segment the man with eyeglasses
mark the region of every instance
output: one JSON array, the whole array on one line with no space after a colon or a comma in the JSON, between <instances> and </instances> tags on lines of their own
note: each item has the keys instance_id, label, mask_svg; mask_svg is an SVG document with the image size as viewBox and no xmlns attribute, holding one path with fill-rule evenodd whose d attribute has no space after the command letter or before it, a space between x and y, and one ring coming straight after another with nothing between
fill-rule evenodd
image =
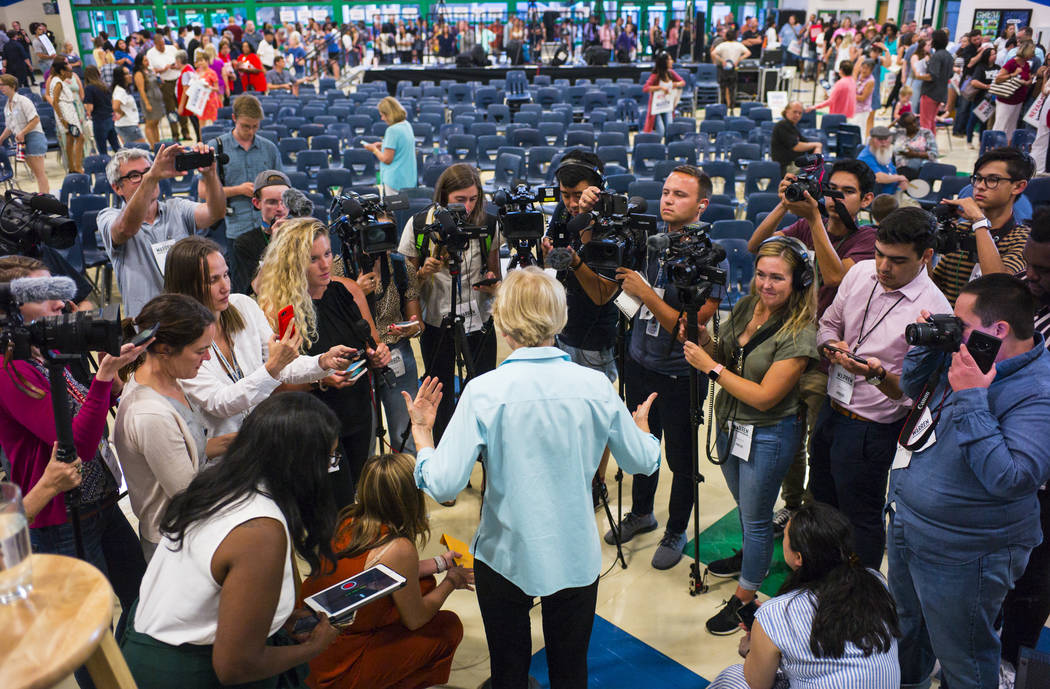
<instances>
[{"instance_id":1,"label":"man with eyeglasses","mask_svg":"<svg viewBox=\"0 0 1050 689\"><path fill-rule=\"evenodd\" d=\"M124 201L122 208L108 208L98 212L97 223L106 251L112 262L123 301L125 315L134 318L148 301L163 292L164 261L170 247L181 238L201 232L225 217L226 198L214 164L199 170L207 192L208 203L197 203L185 198L173 197L161 200L159 182L179 176L175 168L175 159L184 149L179 145L161 146L155 161L149 153L140 149L126 148L117 152L107 165L106 174L114 193ZM198 143L189 150L200 153L212 152L211 147Z\"/></svg>"},{"instance_id":2,"label":"man with eyeglasses","mask_svg":"<svg viewBox=\"0 0 1050 689\"><path fill-rule=\"evenodd\" d=\"M934 281L953 305L964 285L982 275L997 273L1013 274L1025 269L1024 248L1030 233L1029 226L1017 222L1014 216L1014 205L1025 189L1034 172L1032 159L1016 148L1005 147L988 151L978 159L974 167L972 198L946 199L942 203L955 206L959 223L969 223L976 251L972 245L942 256L933 271Z\"/></svg>"},{"instance_id":3,"label":"man with eyeglasses","mask_svg":"<svg viewBox=\"0 0 1050 689\"><path fill-rule=\"evenodd\" d=\"M830 176L825 176L825 196L826 220L816 201L807 193L804 202L787 202L783 192L797 177L791 174L785 176L778 189L781 201L756 229L749 241L748 250L755 254L763 241L774 235L797 237L815 254L815 263L819 280L817 318L821 317L834 300L840 283L853 265L875 257L876 228L870 226L858 227L857 214L874 200L876 174L863 162L852 159L839 159L832 167ZM782 484L782 495L785 505L774 517L774 530L782 531L793 511L801 505L805 497L806 447L803 442ZM815 427L817 416L827 396L828 380L827 363L803 373L799 383L801 399L807 410L807 437ZM788 213L793 213L798 219L783 229L777 229Z\"/></svg>"}]
</instances>

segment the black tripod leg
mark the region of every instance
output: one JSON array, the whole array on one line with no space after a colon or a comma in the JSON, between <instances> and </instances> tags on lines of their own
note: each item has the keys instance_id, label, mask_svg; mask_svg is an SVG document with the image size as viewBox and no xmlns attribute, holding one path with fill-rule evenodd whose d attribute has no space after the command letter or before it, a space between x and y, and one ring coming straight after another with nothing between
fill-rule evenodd
<instances>
[{"instance_id":1,"label":"black tripod leg","mask_svg":"<svg viewBox=\"0 0 1050 689\"><path fill-rule=\"evenodd\" d=\"M700 495L699 487L704 478L699 470L699 428L702 412L699 394L699 374L696 368L690 366L690 417L691 439L691 468L693 488L693 513L694 551L693 562L690 567L690 595L696 595L707 592L707 587L701 572L699 554L699 529L700 509L699 505ZM698 338L697 307L693 306L687 311L687 336L694 342Z\"/></svg>"},{"instance_id":2,"label":"black tripod leg","mask_svg":"<svg viewBox=\"0 0 1050 689\"><path fill-rule=\"evenodd\" d=\"M610 530L613 535L617 553L616 558L621 564L621 569L627 569L627 564L622 550L621 531L621 525L620 521L614 522L612 512L608 500L608 491L606 486L603 481L599 487L599 494L610 526Z\"/></svg>"}]
</instances>

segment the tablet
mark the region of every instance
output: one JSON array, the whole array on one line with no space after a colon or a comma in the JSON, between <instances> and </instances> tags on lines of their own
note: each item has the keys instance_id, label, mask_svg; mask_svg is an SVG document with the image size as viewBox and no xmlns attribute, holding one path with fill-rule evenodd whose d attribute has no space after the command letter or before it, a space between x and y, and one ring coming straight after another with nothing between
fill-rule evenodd
<instances>
[{"instance_id":1,"label":"tablet","mask_svg":"<svg viewBox=\"0 0 1050 689\"><path fill-rule=\"evenodd\" d=\"M392 593L406 585L406 578L380 563L356 575L306 598L304 602L310 609L328 616L333 624L337 623L349 617L359 608Z\"/></svg>"}]
</instances>

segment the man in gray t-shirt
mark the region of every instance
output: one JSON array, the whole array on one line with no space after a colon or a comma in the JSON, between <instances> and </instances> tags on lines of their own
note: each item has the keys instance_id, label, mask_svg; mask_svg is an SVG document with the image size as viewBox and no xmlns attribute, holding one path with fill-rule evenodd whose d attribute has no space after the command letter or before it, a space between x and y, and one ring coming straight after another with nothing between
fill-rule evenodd
<instances>
[{"instance_id":1,"label":"man in gray t-shirt","mask_svg":"<svg viewBox=\"0 0 1050 689\"><path fill-rule=\"evenodd\" d=\"M208 204L196 203L184 198L159 199L159 181L176 177L175 157L184 150L180 145L162 146L154 162L148 152L137 149L121 149L107 165L106 175L114 191L124 202L122 209L106 208L98 214L97 223L106 251L112 262L123 300L125 316L136 317L146 302L163 292L163 263L168 250L178 240L206 229L224 217L226 200L214 164L199 170L208 191ZM205 154L213 149L197 143L192 150Z\"/></svg>"}]
</instances>

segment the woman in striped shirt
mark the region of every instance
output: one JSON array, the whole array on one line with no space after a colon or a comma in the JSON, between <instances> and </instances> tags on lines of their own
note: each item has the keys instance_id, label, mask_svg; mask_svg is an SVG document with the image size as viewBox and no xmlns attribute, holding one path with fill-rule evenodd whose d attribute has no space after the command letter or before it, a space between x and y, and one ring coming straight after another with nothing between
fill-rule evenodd
<instances>
[{"instance_id":1,"label":"woman in striped shirt","mask_svg":"<svg viewBox=\"0 0 1050 689\"><path fill-rule=\"evenodd\" d=\"M758 608L751 630L740 644L745 663L728 667L709 685L709 689L839 689L897 689L901 684L896 642L900 631L895 604L880 574L861 565L851 551L850 523L840 511L821 503L809 503L795 512L786 527L783 544L785 560L792 570L779 595Z\"/></svg>"}]
</instances>

